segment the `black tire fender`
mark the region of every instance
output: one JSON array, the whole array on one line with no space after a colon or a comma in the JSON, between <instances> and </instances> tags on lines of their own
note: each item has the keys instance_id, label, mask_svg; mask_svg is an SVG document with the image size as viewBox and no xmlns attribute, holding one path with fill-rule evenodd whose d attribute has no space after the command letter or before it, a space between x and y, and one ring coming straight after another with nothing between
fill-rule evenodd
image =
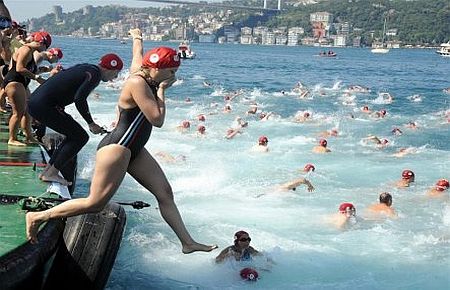
<instances>
[{"instance_id":1,"label":"black tire fender","mask_svg":"<svg viewBox=\"0 0 450 290\"><path fill-rule=\"evenodd\" d=\"M110 201L101 212L93 214L86 214L68 218L63 236L63 240L57 252L46 282L44 289L103 289L107 282L115 260L119 248L126 222L126 215L123 207Z\"/></svg>"}]
</instances>

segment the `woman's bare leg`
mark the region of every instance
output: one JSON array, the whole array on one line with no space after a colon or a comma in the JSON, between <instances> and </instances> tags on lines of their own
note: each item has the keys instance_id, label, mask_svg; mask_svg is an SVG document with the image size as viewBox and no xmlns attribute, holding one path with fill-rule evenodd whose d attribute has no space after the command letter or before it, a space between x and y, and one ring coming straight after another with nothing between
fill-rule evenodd
<instances>
[{"instance_id":1,"label":"woman's bare leg","mask_svg":"<svg viewBox=\"0 0 450 290\"><path fill-rule=\"evenodd\" d=\"M26 144L18 141L17 134L18 128L22 118L25 113L26 109L26 91L22 84L15 82L11 82L6 86L5 90L12 107L12 113L11 117L9 121L9 136L8 145L17 146L26 146Z\"/></svg>"},{"instance_id":2,"label":"woman's bare leg","mask_svg":"<svg viewBox=\"0 0 450 290\"><path fill-rule=\"evenodd\" d=\"M156 160L150 155L146 149L142 149L140 153L136 157L130 164L128 168L128 173L137 181L148 190L154 194L157 199L161 213L164 219L169 225L178 237L182 244L182 252L186 254L198 251L203 251L208 252L217 248L217 245L210 246L198 243L192 238L186 228L179 212L173 198L173 193L170 185L165 175Z\"/></svg>"},{"instance_id":3,"label":"woman's bare leg","mask_svg":"<svg viewBox=\"0 0 450 290\"><path fill-rule=\"evenodd\" d=\"M119 145L114 144L103 147L97 152L95 168L90 189L89 197L83 198L79 198L67 201L46 211L38 212L28 212L26 215L26 229L27 239L33 243L37 242L37 233L40 225L44 222L50 219L73 216L87 213L100 212L117 190L121 183L126 173L130 158L130 153L129 149Z\"/></svg>"},{"instance_id":4,"label":"woman's bare leg","mask_svg":"<svg viewBox=\"0 0 450 290\"><path fill-rule=\"evenodd\" d=\"M21 123L21 127L23 130L25 134L26 138L26 143L30 144L34 144L38 143L38 140L33 136L31 124L32 118L29 114L28 111L28 102L31 94L28 88L26 90L26 99L25 112L23 117L22 118Z\"/></svg>"}]
</instances>

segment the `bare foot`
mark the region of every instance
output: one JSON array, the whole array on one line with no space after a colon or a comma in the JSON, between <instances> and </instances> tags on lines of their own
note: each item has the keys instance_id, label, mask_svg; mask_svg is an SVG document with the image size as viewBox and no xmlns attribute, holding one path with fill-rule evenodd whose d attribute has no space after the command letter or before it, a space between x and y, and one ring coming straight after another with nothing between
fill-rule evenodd
<instances>
[{"instance_id":1,"label":"bare foot","mask_svg":"<svg viewBox=\"0 0 450 290\"><path fill-rule=\"evenodd\" d=\"M38 144L39 142L38 140L33 137L34 138L27 138L25 142L27 144Z\"/></svg>"},{"instance_id":2,"label":"bare foot","mask_svg":"<svg viewBox=\"0 0 450 290\"><path fill-rule=\"evenodd\" d=\"M37 235L39 228L40 224L41 224L45 221L37 219L36 215L38 214L34 212L28 212L26 215L26 232L27 240L29 240L31 244L34 244L38 242Z\"/></svg>"},{"instance_id":3,"label":"bare foot","mask_svg":"<svg viewBox=\"0 0 450 290\"><path fill-rule=\"evenodd\" d=\"M8 145L13 146L26 146L26 144L18 141L16 140L9 140L8 143Z\"/></svg>"},{"instance_id":4,"label":"bare foot","mask_svg":"<svg viewBox=\"0 0 450 290\"><path fill-rule=\"evenodd\" d=\"M42 173L39 173L38 177L41 181L43 176L44 176L51 166L50 164L47 164L45 168L40 172Z\"/></svg>"},{"instance_id":5,"label":"bare foot","mask_svg":"<svg viewBox=\"0 0 450 290\"><path fill-rule=\"evenodd\" d=\"M40 179L45 182L56 182L61 184L64 186L69 186L73 183L66 180L62 177L58 175L46 175L47 172L43 174L42 175Z\"/></svg>"},{"instance_id":6,"label":"bare foot","mask_svg":"<svg viewBox=\"0 0 450 290\"><path fill-rule=\"evenodd\" d=\"M184 245L182 249L182 252L185 254L189 254L198 251L209 252L213 250L219 248L217 247L219 246L215 245L210 246L198 243L193 243L195 244L188 245Z\"/></svg>"}]
</instances>

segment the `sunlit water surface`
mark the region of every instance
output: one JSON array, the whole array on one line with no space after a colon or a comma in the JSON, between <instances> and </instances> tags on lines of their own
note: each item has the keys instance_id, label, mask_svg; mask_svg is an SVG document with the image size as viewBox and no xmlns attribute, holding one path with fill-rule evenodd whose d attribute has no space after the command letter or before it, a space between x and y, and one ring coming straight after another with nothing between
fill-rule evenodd
<instances>
[{"instance_id":1,"label":"sunlit water surface","mask_svg":"<svg viewBox=\"0 0 450 290\"><path fill-rule=\"evenodd\" d=\"M221 248L211 253L182 254L178 239L161 217L154 197L127 175L114 200L144 200L152 204L151 208L138 211L127 208L127 225L119 253L108 283L107 289L419 289L448 289L450 282L450 208L448 200L433 200L425 197L426 191L440 178L449 178L449 126L445 113L449 108L450 95L443 93L443 89L450 86L450 59L441 58L431 50L393 50L387 55L374 55L367 49L335 49L338 55L336 59L318 57L319 48L194 44L198 59L184 61L177 75L180 80L167 92L167 116L163 128L154 130L146 148L153 154L162 151L178 158L176 163L160 162L173 188L176 202L191 235L200 242L218 244ZM232 244L234 231L247 230L252 238L251 244L275 262L268 271L260 270L260 279L255 283L242 281L238 274L239 269L245 266L230 262L216 266L214 259L221 249ZM131 43L124 45L117 41L56 38L56 44L64 49L63 65L68 66L82 62L96 63L103 53L115 51L130 65ZM96 90L101 97L89 99L92 114L98 123L109 126L115 118L115 105L124 76L112 85L101 84ZM102 136L93 136L80 154L78 195L86 194L93 171L96 147ZM399 219L364 220L364 209L377 201L379 192L391 192ZM354 203L361 218L358 223L344 230L337 230L325 220L344 202ZM278 185L302 176L301 170L306 163L313 163L317 170L307 177L317 189L311 194L302 186L294 192L278 192ZM319 155L310 152L320 138L317 134L333 128L339 129L339 137L328 137L329 154ZM250 123L241 134L230 140L224 138L227 128L231 127L237 115ZM405 168L416 173L416 182L409 189L398 189L393 186ZM264 122L245 114L252 102L258 102L260 112L274 112L275 117ZM388 139L390 144L382 150L360 141L369 134ZM255 153L250 150L261 134L269 138L269 153ZM290 91L299 80L312 91L311 98L301 99ZM359 110L366 104L373 110L387 109L388 115L382 119L370 118ZM232 112L224 115L224 95L241 89L243 93L231 102ZM198 114L206 114L206 136L199 138L195 132ZM352 84L370 87L371 93L345 95L345 89ZM300 124L293 121L297 111L312 113L312 121ZM176 128L185 118L193 123L190 132L182 134ZM389 92L394 98L393 104L386 104L377 95L382 92ZM391 156L401 148L409 148L413 152L401 158ZM391 129L399 127L405 133L401 136L392 136ZM264 261L256 260L253 266L259 269L268 267ZM420 127L415 131L404 126L412 120ZM145 43L146 50L162 43ZM78 114L74 113L75 118L84 124ZM175 47L176 43L163 43ZM189 97L193 103L184 102ZM418 93L419 99L411 98Z\"/></svg>"}]
</instances>

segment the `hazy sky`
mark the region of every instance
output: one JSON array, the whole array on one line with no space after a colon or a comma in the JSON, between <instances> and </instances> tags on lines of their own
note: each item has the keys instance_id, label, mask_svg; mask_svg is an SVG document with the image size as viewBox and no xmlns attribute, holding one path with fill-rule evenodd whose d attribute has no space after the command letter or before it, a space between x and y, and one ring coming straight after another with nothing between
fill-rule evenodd
<instances>
[{"instance_id":1,"label":"hazy sky","mask_svg":"<svg viewBox=\"0 0 450 290\"><path fill-rule=\"evenodd\" d=\"M81 8L87 5L100 6L105 6L111 4L117 4L130 7L156 7L160 4L149 2L126 0L122 1L106 0L89 0L91 1L83 0L31 0L27 1L23 0L3 0L9 10L13 20L22 21L35 17L40 17L53 11L52 8L55 5L61 5L64 13L70 12Z\"/></svg>"}]
</instances>

